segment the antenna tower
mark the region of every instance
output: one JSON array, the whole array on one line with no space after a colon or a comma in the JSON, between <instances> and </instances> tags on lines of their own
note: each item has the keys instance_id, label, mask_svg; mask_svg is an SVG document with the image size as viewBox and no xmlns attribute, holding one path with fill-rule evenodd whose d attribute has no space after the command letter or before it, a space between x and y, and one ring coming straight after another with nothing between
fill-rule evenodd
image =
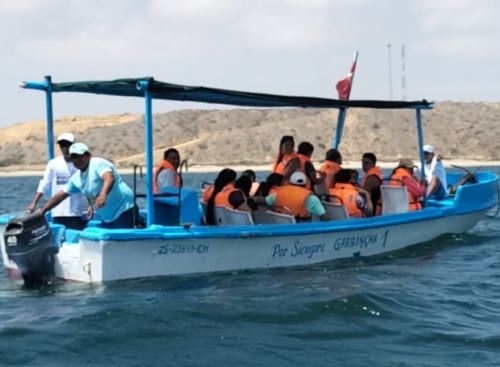
<instances>
[{"instance_id":1,"label":"antenna tower","mask_svg":"<svg viewBox=\"0 0 500 367\"><path fill-rule=\"evenodd\" d=\"M388 71L389 99L391 100L393 99L393 95L392 76L391 55L391 43L389 43L387 44L388 52Z\"/></svg>"},{"instance_id":2,"label":"antenna tower","mask_svg":"<svg viewBox=\"0 0 500 367\"><path fill-rule=\"evenodd\" d=\"M407 89L405 71L405 47L404 43L401 47L401 59L402 65L401 63L402 69L402 76L401 83L402 89L402 99L403 101L406 100L407 96Z\"/></svg>"}]
</instances>

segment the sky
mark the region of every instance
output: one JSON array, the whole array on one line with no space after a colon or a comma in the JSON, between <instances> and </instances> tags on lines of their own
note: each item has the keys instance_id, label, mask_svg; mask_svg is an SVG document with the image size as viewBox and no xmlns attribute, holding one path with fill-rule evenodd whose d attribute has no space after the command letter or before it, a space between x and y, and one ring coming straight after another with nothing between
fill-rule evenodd
<instances>
[{"instance_id":1,"label":"sky","mask_svg":"<svg viewBox=\"0 0 500 367\"><path fill-rule=\"evenodd\" d=\"M336 98L335 82L347 73L355 51L360 51L351 95L351 99L391 99L395 99L443 101L500 101L500 1L490 0L190 0L0 0L0 70L3 78L0 89L0 127L27 120L45 118L44 93L20 89L19 84L25 80L43 80L45 75L51 75L54 82L151 76L160 81L189 85L198 85L256 92ZM54 117L69 115L143 112L143 100L138 98L107 97L78 94L54 94ZM152 112L163 112L173 109L198 107L189 103L155 101ZM402 88L403 67L401 52L403 44L405 49L404 74L407 89Z\"/></svg>"}]
</instances>

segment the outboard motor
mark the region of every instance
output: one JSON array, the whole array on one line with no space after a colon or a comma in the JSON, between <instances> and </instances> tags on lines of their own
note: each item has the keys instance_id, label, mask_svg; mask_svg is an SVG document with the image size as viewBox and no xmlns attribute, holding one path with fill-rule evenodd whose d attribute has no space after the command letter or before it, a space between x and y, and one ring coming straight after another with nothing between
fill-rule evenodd
<instances>
[{"instance_id":1,"label":"outboard motor","mask_svg":"<svg viewBox=\"0 0 500 367\"><path fill-rule=\"evenodd\" d=\"M54 256L59 249L52 244L52 233L47 220L44 215L35 215L31 214L24 217L18 217L13 219L8 222L4 233L5 246L8 257L17 265L23 277L26 287L32 288L44 285L52 279L54 275Z\"/></svg>"}]
</instances>

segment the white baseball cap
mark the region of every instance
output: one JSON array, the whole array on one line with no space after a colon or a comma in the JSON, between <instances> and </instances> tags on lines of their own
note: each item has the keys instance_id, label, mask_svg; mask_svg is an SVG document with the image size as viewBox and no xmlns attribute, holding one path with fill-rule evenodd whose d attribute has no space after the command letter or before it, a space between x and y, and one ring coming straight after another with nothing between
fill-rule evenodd
<instances>
[{"instance_id":1,"label":"white baseball cap","mask_svg":"<svg viewBox=\"0 0 500 367\"><path fill-rule=\"evenodd\" d=\"M83 143L75 143L71 145L69 149L69 154L72 155L70 154L82 155L89 151L88 146Z\"/></svg>"},{"instance_id":2,"label":"white baseball cap","mask_svg":"<svg viewBox=\"0 0 500 367\"><path fill-rule=\"evenodd\" d=\"M74 143L75 139L73 134L65 132L65 133L60 134L57 138L57 142L59 143L61 141L67 141L71 143Z\"/></svg>"},{"instance_id":3,"label":"white baseball cap","mask_svg":"<svg viewBox=\"0 0 500 367\"><path fill-rule=\"evenodd\" d=\"M299 171L295 171L290 177L290 183L296 185L305 185L307 181L307 178L305 174Z\"/></svg>"},{"instance_id":4,"label":"white baseball cap","mask_svg":"<svg viewBox=\"0 0 500 367\"><path fill-rule=\"evenodd\" d=\"M423 147L423 151L426 152L430 153L434 153L434 149L432 145L424 145Z\"/></svg>"}]
</instances>

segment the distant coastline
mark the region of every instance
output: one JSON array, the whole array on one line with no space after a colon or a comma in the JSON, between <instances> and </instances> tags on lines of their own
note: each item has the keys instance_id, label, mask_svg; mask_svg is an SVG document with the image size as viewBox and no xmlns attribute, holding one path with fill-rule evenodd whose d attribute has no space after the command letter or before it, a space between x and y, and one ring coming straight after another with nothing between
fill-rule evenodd
<instances>
[{"instance_id":1,"label":"distant coastline","mask_svg":"<svg viewBox=\"0 0 500 367\"><path fill-rule=\"evenodd\" d=\"M313 160L322 160L332 143L332 137L335 133L336 110L324 109L255 109L193 110L185 109L155 114L153 162L157 162L162 156L165 149L172 147L178 149L182 158L188 158L193 171L216 171L222 166L236 167L262 167L267 170L276 156L278 143L283 135L293 135L297 145L304 140L314 145ZM500 102L467 103L463 102L436 102L433 110L423 113L423 141L434 146L437 152L450 160L444 163L472 166L483 165L496 165L500 160L500 125L497 120L500 115ZM414 114L406 110L379 110L351 109L347 115L340 148L344 161L354 162L350 167L358 167L363 153L372 152L389 167L401 157L417 157L417 142ZM77 140L86 143L94 155L112 160L121 171L126 168L130 169L135 165L143 165L145 161L142 116L135 114L94 116L66 116L57 119L54 125L54 135L69 131L75 134ZM7 172L37 175L44 169L47 153L44 121L28 121L0 129L0 174ZM56 145L53 153L60 154Z\"/></svg>"}]
</instances>

